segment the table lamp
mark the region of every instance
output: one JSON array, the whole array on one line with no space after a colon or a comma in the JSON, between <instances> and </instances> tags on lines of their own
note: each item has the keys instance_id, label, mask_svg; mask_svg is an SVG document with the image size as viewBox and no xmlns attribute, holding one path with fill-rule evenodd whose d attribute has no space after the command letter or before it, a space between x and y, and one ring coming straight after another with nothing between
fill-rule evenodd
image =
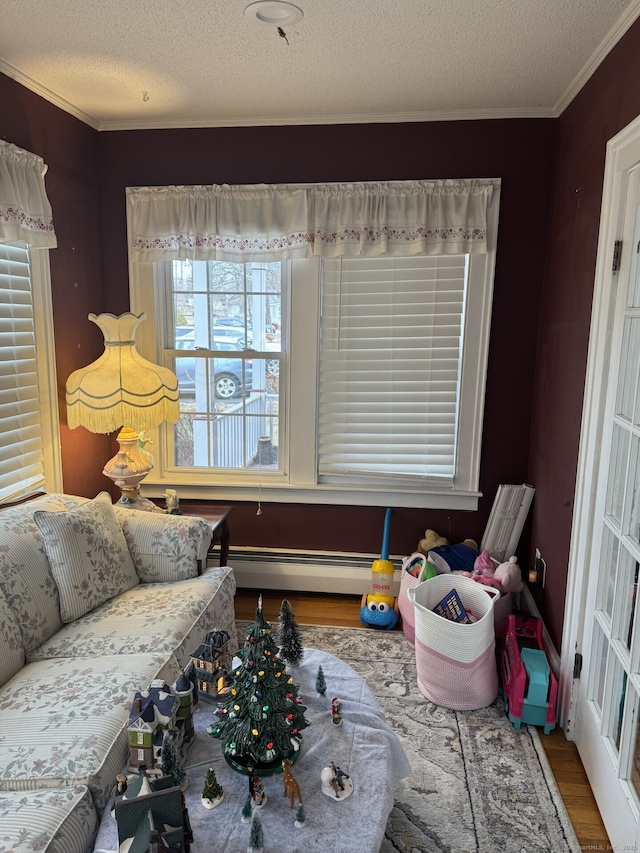
<instances>
[{"instance_id":1,"label":"table lamp","mask_svg":"<svg viewBox=\"0 0 640 853\"><path fill-rule=\"evenodd\" d=\"M141 497L139 484L154 467L153 456L144 448L147 441L144 431L165 421L176 423L180 415L178 381L172 370L154 364L141 356L135 348L135 331L147 315L128 313L117 316L107 313L96 315L91 313L88 319L97 324L104 335L105 351L96 361L73 372L66 382L67 421L70 430L82 425L92 433L109 433L122 427L118 436L119 452L104 466L103 473L122 489L122 495L118 503L137 509L158 509L155 504Z\"/></svg>"}]
</instances>

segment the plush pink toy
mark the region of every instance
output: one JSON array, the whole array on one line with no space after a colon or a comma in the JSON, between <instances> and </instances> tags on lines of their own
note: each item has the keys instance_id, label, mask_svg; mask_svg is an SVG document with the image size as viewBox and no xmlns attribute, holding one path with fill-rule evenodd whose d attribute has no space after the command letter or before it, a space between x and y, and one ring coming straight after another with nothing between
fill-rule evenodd
<instances>
[{"instance_id":1,"label":"plush pink toy","mask_svg":"<svg viewBox=\"0 0 640 853\"><path fill-rule=\"evenodd\" d=\"M523 586L520 567L517 563L517 557L512 555L509 560L498 565L495 571L493 578L499 581L504 594L511 592L517 593L522 591Z\"/></svg>"},{"instance_id":2,"label":"plush pink toy","mask_svg":"<svg viewBox=\"0 0 640 853\"><path fill-rule=\"evenodd\" d=\"M513 556L507 561L500 564L490 556L488 551L484 550L475 561L473 572L456 572L477 582L497 589L502 596L512 592L517 593L522 591L523 587L520 568L517 562L517 557Z\"/></svg>"},{"instance_id":3,"label":"plush pink toy","mask_svg":"<svg viewBox=\"0 0 640 853\"><path fill-rule=\"evenodd\" d=\"M501 583L495 576L487 575L482 575L474 574L470 575L473 580L484 585L497 589L500 594L503 594L503 588Z\"/></svg>"},{"instance_id":4,"label":"plush pink toy","mask_svg":"<svg viewBox=\"0 0 640 853\"><path fill-rule=\"evenodd\" d=\"M498 563L490 556L489 551L485 549L479 554L474 563L473 574L483 576L493 576Z\"/></svg>"}]
</instances>

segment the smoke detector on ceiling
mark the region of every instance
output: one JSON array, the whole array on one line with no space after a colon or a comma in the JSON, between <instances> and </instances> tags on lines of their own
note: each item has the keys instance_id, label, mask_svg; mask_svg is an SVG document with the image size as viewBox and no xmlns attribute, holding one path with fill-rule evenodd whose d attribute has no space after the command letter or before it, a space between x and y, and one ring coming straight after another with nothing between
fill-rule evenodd
<instances>
[{"instance_id":1,"label":"smoke detector on ceiling","mask_svg":"<svg viewBox=\"0 0 640 853\"><path fill-rule=\"evenodd\" d=\"M259 23L282 28L291 26L302 20L304 14L302 10L293 4L282 0L257 0L245 8L244 13L246 17Z\"/></svg>"}]
</instances>

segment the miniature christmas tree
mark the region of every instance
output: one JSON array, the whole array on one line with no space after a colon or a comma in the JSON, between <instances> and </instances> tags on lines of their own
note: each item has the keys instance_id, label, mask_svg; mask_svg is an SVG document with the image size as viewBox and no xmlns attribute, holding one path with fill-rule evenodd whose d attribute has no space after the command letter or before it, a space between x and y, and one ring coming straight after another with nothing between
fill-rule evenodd
<instances>
[{"instance_id":1,"label":"miniature christmas tree","mask_svg":"<svg viewBox=\"0 0 640 853\"><path fill-rule=\"evenodd\" d=\"M304 649L302 643L300 630L295 620L295 614L292 612L290 603L287 599L283 599L281 606L279 621L280 625L279 641L280 645L280 654L282 658L290 664L295 666L302 661L304 654Z\"/></svg>"},{"instance_id":2,"label":"miniature christmas tree","mask_svg":"<svg viewBox=\"0 0 640 853\"><path fill-rule=\"evenodd\" d=\"M194 707L199 701L199 681L195 666L194 666L192 661L185 670L185 674L193 686L192 699Z\"/></svg>"},{"instance_id":3,"label":"miniature christmas tree","mask_svg":"<svg viewBox=\"0 0 640 853\"><path fill-rule=\"evenodd\" d=\"M252 816L252 798L249 794L242 809L241 816L241 823L250 823Z\"/></svg>"},{"instance_id":4,"label":"miniature christmas tree","mask_svg":"<svg viewBox=\"0 0 640 853\"><path fill-rule=\"evenodd\" d=\"M283 759L288 758L294 761L297 757L302 737L301 731L309 725L304 715L306 708L300 701L297 688L278 655L278 650L270 624L264 619L260 597L254 623L248 627L245 645L240 652L241 664L231 674L232 681L229 692L220 697L214 721L207 731L212 737L220 739L225 760L235 771L263 776L281 772Z\"/></svg>"},{"instance_id":5,"label":"miniature christmas tree","mask_svg":"<svg viewBox=\"0 0 640 853\"><path fill-rule=\"evenodd\" d=\"M264 835L261 820L255 815L252 820L248 853L262 853L264 846Z\"/></svg>"},{"instance_id":6,"label":"miniature christmas tree","mask_svg":"<svg viewBox=\"0 0 640 853\"><path fill-rule=\"evenodd\" d=\"M161 763L163 772L167 776L172 776L175 786L183 786L186 776L176 746L173 734L167 730L163 736L161 752Z\"/></svg>"},{"instance_id":7,"label":"miniature christmas tree","mask_svg":"<svg viewBox=\"0 0 640 853\"><path fill-rule=\"evenodd\" d=\"M294 824L297 828L301 828L305 826L305 816L304 809L302 803L298 807L296 812L296 816Z\"/></svg>"},{"instance_id":8,"label":"miniature christmas tree","mask_svg":"<svg viewBox=\"0 0 640 853\"><path fill-rule=\"evenodd\" d=\"M323 671L322 666L319 665L316 680L316 690L319 695L324 695L326 690L326 683Z\"/></svg>"},{"instance_id":9,"label":"miniature christmas tree","mask_svg":"<svg viewBox=\"0 0 640 853\"><path fill-rule=\"evenodd\" d=\"M213 768L209 768L206 775L201 799L204 806L209 809L214 808L221 802L224 796L224 792L222 787L218 782Z\"/></svg>"}]
</instances>

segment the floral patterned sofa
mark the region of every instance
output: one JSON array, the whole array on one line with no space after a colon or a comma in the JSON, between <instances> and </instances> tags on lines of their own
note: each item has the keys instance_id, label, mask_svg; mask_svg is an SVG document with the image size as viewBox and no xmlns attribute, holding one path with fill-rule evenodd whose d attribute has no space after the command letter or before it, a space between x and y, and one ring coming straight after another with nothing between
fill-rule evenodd
<instances>
[{"instance_id":1,"label":"floral patterned sofa","mask_svg":"<svg viewBox=\"0 0 640 853\"><path fill-rule=\"evenodd\" d=\"M100 817L128 755L127 721L133 694L157 677L171 684L208 631L221 627L235 640L234 575L229 567L204 568L212 530L204 519L114 508L106 491L92 500L69 495L52 494L0 511L0 853L88 853L92 848Z\"/></svg>"}]
</instances>

